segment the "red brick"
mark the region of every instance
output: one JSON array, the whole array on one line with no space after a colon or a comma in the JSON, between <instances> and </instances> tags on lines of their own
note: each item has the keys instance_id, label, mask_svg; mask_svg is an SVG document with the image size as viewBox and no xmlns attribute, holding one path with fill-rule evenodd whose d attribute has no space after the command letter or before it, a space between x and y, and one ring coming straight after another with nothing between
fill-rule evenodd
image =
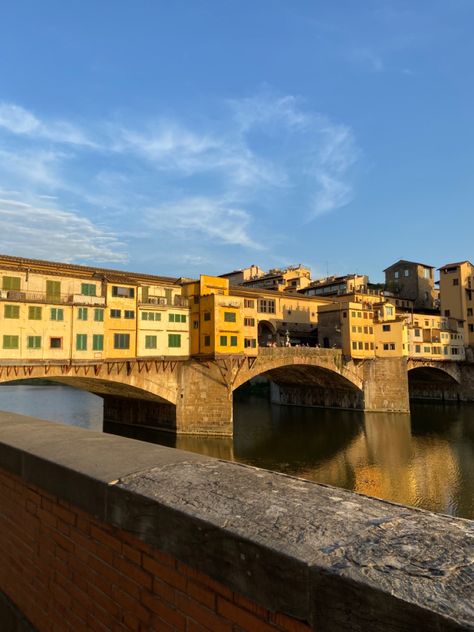
<instances>
[{"instance_id":1,"label":"red brick","mask_svg":"<svg viewBox=\"0 0 474 632\"><path fill-rule=\"evenodd\" d=\"M121 542L115 537L101 528L99 528L92 524L90 532L92 538L98 541L119 553L121 552Z\"/></svg>"},{"instance_id":2,"label":"red brick","mask_svg":"<svg viewBox=\"0 0 474 632\"><path fill-rule=\"evenodd\" d=\"M141 569L141 568L121 557L116 557L114 561L114 566L126 576L130 579L132 579L145 588L151 590L152 584L152 578L150 574Z\"/></svg>"},{"instance_id":3,"label":"red brick","mask_svg":"<svg viewBox=\"0 0 474 632\"><path fill-rule=\"evenodd\" d=\"M215 610L216 606L216 593L208 589L202 585L191 580L188 580L186 592L192 598L212 610Z\"/></svg>"},{"instance_id":4,"label":"red brick","mask_svg":"<svg viewBox=\"0 0 474 632\"><path fill-rule=\"evenodd\" d=\"M274 627L254 615L232 603L218 596L217 608L217 612L227 619L233 621L241 628L247 632L275 632Z\"/></svg>"},{"instance_id":5,"label":"red brick","mask_svg":"<svg viewBox=\"0 0 474 632\"><path fill-rule=\"evenodd\" d=\"M239 593L234 593L234 600L235 604L244 609L252 613L262 620L267 621L269 617L269 611L262 606L252 601Z\"/></svg>"},{"instance_id":6,"label":"red brick","mask_svg":"<svg viewBox=\"0 0 474 632\"><path fill-rule=\"evenodd\" d=\"M232 624L224 618L219 616L214 612L186 596L179 593L177 595L177 608L188 617L199 623L211 632L232 631Z\"/></svg>"},{"instance_id":7,"label":"red brick","mask_svg":"<svg viewBox=\"0 0 474 632\"><path fill-rule=\"evenodd\" d=\"M178 589L183 590L185 589L187 580L185 576L172 567L163 564L145 554L143 556L143 568L150 572L157 577Z\"/></svg>"},{"instance_id":8,"label":"red brick","mask_svg":"<svg viewBox=\"0 0 474 632\"><path fill-rule=\"evenodd\" d=\"M154 577L153 582L153 592L161 597L165 601L169 603L174 604L176 600L176 590L172 586L156 577Z\"/></svg>"},{"instance_id":9,"label":"red brick","mask_svg":"<svg viewBox=\"0 0 474 632\"><path fill-rule=\"evenodd\" d=\"M54 514L64 522L70 525L76 525L76 514L73 512L57 504L58 505L54 505L52 510Z\"/></svg>"},{"instance_id":10,"label":"red brick","mask_svg":"<svg viewBox=\"0 0 474 632\"><path fill-rule=\"evenodd\" d=\"M123 542L122 549L122 555L137 565L141 565L142 561L142 555L141 551Z\"/></svg>"},{"instance_id":11,"label":"red brick","mask_svg":"<svg viewBox=\"0 0 474 632\"><path fill-rule=\"evenodd\" d=\"M218 594L230 600L233 600L233 592L228 588L219 582L200 572L182 563L178 562L177 568L180 572L202 584Z\"/></svg>"},{"instance_id":12,"label":"red brick","mask_svg":"<svg viewBox=\"0 0 474 632\"><path fill-rule=\"evenodd\" d=\"M279 628L285 632L311 632L312 628L307 624L298 620L288 616L282 613L275 613L271 615L271 619Z\"/></svg>"},{"instance_id":13,"label":"red brick","mask_svg":"<svg viewBox=\"0 0 474 632\"><path fill-rule=\"evenodd\" d=\"M178 630L183 631L185 630L185 618L181 612L169 606L156 595L152 595L146 592L143 592L141 598L142 602L144 606L156 614L162 619L174 627Z\"/></svg>"}]
</instances>

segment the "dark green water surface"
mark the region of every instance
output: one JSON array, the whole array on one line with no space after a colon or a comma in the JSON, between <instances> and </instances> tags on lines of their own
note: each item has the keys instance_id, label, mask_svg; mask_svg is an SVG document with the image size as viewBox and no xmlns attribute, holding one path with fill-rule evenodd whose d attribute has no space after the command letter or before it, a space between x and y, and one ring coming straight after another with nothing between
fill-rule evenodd
<instances>
[{"instance_id":1,"label":"dark green water surface","mask_svg":"<svg viewBox=\"0 0 474 632\"><path fill-rule=\"evenodd\" d=\"M412 404L412 415L371 413L271 405L265 396L236 393L234 407L234 439L178 437L156 431L120 429L128 436L282 472L303 478L336 486L401 503L467 518L474 518L474 404ZM5 385L0 387L0 409L97 430L102 430L102 400L95 396L62 386Z\"/></svg>"}]
</instances>

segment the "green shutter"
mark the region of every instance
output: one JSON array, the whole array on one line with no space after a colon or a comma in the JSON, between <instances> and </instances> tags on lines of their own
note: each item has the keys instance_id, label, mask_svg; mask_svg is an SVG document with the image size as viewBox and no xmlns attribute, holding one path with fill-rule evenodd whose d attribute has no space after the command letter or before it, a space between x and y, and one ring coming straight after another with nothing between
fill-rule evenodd
<instances>
[{"instance_id":1,"label":"green shutter","mask_svg":"<svg viewBox=\"0 0 474 632\"><path fill-rule=\"evenodd\" d=\"M4 317L7 318L14 319L18 319L20 314L20 307L17 305L5 305L4 308Z\"/></svg>"},{"instance_id":2,"label":"green shutter","mask_svg":"<svg viewBox=\"0 0 474 632\"><path fill-rule=\"evenodd\" d=\"M104 336L101 334L94 334L93 337L93 350L96 351L103 351L103 342Z\"/></svg>"},{"instance_id":3,"label":"green shutter","mask_svg":"<svg viewBox=\"0 0 474 632\"><path fill-rule=\"evenodd\" d=\"M30 349L40 349L41 347L41 337L39 336L28 336L27 339L27 348Z\"/></svg>"},{"instance_id":4,"label":"green shutter","mask_svg":"<svg viewBox=\"0 0 474 632\"><path fill-rule=\"evenodd\" d=\"M29 306L28 313L28 318L31 320L41 320L42 318L42 308L37 306Z\"/></svg>"},{"instance_id":5,"label":"green shutter","mask_svg":"<svg viewBox=\"0 0 474 632\"><path fill-rule=\"evenodd\" d=\"M19 347L19 336L15 335L4 335L3 338L3 348L6 349L18 349Z\"/></svg>"},{"instance_id":6,"label":"green shutter","mask_svg":"<svg viewBox=\"0 0 474 632\"><path fill-rule=\"evenodd\" d=\"M87 350L87 335L85 334L77 334L76 337L76 350L80 351L84 351Z\"/></svg>"},{"instance_id":7,"label":"green shutter","mask_svg":"<svg viewBox=\"0 0 474 632\"><path fill-rule=\"evenodd\" d=\"M177 348L181 347L181 335L179 334L168 334L168 346L171 348Z\"/></svg>"},{"instance_id":8,"label":"green shutter","mask_svg":"<svg viewBox=\"0 0 474 632\"><path fill-rule=\"evenodd\" d=\"M61 283L58 281L53 281L47 280L46 285L46 299L52 301L59 300L61 291Z\"/></svg>"},{"instance_id":9,"label":"green shutter","mask_svg":"<svg viewBox=\"0 0 474 632\"><path fill-rule=\"evenodd\" d=\"M14 290L19 291L21 288L21 278L19 277L15 277L5 276L3 277L2 288L4 290Z\"/></svg>"}]
</instances>

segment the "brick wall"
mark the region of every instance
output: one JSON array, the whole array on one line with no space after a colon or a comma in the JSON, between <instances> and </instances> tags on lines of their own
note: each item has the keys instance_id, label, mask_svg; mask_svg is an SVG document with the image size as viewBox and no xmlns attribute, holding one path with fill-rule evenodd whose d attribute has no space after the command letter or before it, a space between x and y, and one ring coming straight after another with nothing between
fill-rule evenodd
<instances>
[{"instance_id":1,"label":"brick wall","mask_svg":"<svg viewBox=\"0 0 474 632\"><path fill-rule=\"evenodd\" d=\"M238 632L301 632L311 630L308 626L280 613L273 613L203 574L150 546L123 530L107 525L72 505L24 482L13 474L0 469L0 589L38 631L80 631L93 630L98 632L131 630L137 632L145 630L199 632L211 631Z\"/></svg>"}]
</instances>

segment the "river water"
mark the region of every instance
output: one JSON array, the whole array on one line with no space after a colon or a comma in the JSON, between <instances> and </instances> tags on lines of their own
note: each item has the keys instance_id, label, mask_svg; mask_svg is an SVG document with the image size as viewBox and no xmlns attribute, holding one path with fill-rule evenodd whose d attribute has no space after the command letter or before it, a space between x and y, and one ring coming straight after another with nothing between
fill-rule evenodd
<instances>
[{"instance_id":1,"label":"river water","mask_svg":"<svg viewBox=\"0 0 474 632\"><path fill-rule=\"evenodd\" d=\"M265 396L237 392L234 405L234 439L178 437L155 431L121 428L121 432L130 436L221 458L245 463L344 488L365 494L442 513L474 519L474 404L412 404L412 415L359 412L271 405ZM0 409L102 431L102 401L99 397L63 386L4 385L0 387Z\"/></svg>"}]
</instances>

